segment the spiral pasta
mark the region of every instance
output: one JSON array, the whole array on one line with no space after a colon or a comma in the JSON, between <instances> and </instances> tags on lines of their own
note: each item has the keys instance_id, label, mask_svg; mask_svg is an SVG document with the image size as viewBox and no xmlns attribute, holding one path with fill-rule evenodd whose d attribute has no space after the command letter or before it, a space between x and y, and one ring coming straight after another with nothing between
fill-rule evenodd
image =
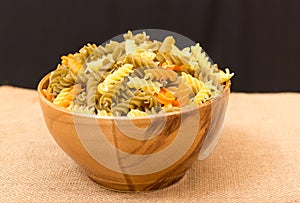
<instances>
[{"instance_id":1,"label":"spiral pasta","mask_svg":"<svg viewBox=\"0 0 300 203\"><path fill-rule=\"evenodd\" d=\"M95 115L95 107L91 106L89 106L74 104L76 105L72 105L70 109L72 109L70 110L76 113L87 114L91 115Z\"/></svg>"},{"instance_id":2,"label":"spiral pasta","mask_svg":"<svg viewBox=\"0 0 300 203\"><path fill-rule=\"evenodd\" d=\"M145 112L137 109L132 109L128 112L127 116L130 117L145 116L149 115Z\"/></svg>"},{"instance_id":3,"label":"spiral pasta","mask_svg":"<svg viewBox=\"0 0 300 203\"><path fill-rule=\"evenodd\" d=\"M138 55L128 55L126 56L125 56L123 60L121 62L125 64L131 64L134 65L132 66L136 68L143 67L156 67L156 63L154 61L143 58Z\"/></svg>"},{"instance_id":4,"label":"spiral pasta","mask_svg":"<svg viewBox=\"0 0 300 203\"><path fill-rule=\"evenodd\" d=\"M155 93L155 92L159 92L162 85L161 83L157 82L152 82L151 80L147 80L143 78L142 79L137 77L130 77L129 75L129 82L127 84L128 87L131 88L140 89L144 91L151 91Z\"/></svg>"},{"instance_id":5,"label":"spiral pasta","mask_svg":"<svg viewBox=\"0 0 300 203\"><path fill-rule=\"evenodd\" d=\"M74 101L74 104L82 105L86 104L87 94L87 92L81 92L76 98Z\"/></svg>"},{"instance_id":6,"label":"spiral pasta","mask_svg":"<svg viewBox=\"0 0 300 203\"><path fill-rule=\"evenodd\" d=\"M86 65L87 67L85 68L89 71L93 71L95 72L99 71L102 72L107 70L111 68L111 67L114 63L114 62L111 55L110 55L106 57L103 57L95 61L87 63Z\"/></svg>"},{"instance_id":7,"label":"spiral pasta","mask_svg":"<svg viewBox=\"0 0 300 203\"><path fill-rule=\"evenodd\" d=\"M132 77L144 78L146 77L145 74L145 70L151 69L155 69L153 68L145 67L142 67L134 69L132 73L129 75Z\"/></svg>"},{"instance_id":8,"label":"spiral pasta","mask_svg":"<svg viewBox=\"0 0 300 203\"><path fill-rule=\"evenodd\" d=\"M182 79L191 86L194 92L195 93L199 92L200 88L201 90L204 85L204 83L196 78L195 78L190 75L183 72L182 75Z\"/></svg>"},{"instance_id":9,"label":"spiral pasta","mask_svg":"<svg viewBox=\"0 0 300 203\"><path fill-rule=\"evenodd\" d=\"M134 40L136 44L140 44L146 41L149 41L150 37L146 35L146 33L145 32L139 33L135 35L133 35L131 31L128 31L128 33L124 34L124 40Z\"/></svg>"},{"instance_id":10,"label":"spiral pasta","mask_svg":"<svg viewBox=\"0 0 300 203\"><path fill-rule=\"evenodd\" d=\"M165 38L162 43L159 49L159 52L166 53L170 52L172 49L172 47L175 43L175 41L173 37L171 36L169 36Z\"/></svg>"},{"instance_id":11,"label":"spiral pasta","mask_svg":"<svg viewBox=\"0 0 300 203\"><path fill-rule=\"evenodd\" d=\"M50 78L49 84L48 88L50 88L54 96L58 95L61 91L62 90L71 86L75 83L74 79L70 73L70 70L67 68L60 65L58 65L57 69L51 73Z\"/></svg>"},{"instance_id":12,"label":"spiral pasta","mask_svg":"<svg viewBox=\"0 0 300 203\"><path fill-rule=\"evenodd\" d=\"M184 82L182 78L178 78L178 85L174 91L173 89L174 93L175 97L176 97L180 107L186 106L189 103L190 99L194 97L195 95L191 87L185 82ZM173 87L174 89L174 86Z\"/></svg>"},{"instance_id":13,"label":"spiral pasta","mask_svg":"<svg viewBox=\"0 0 300 203\"><path fill-rule=\"evenodd\" d=\"M195 99L193 99L196 104L201 104L203 103L210 97L211 93L210 89L204 85L203 85L200 90L199 90L194 98Z\"/></svg>"},{"instance_id":14,"label":"spiral pasta","mask_svg":"<svg viewBox=\"0 0 300 203\"><path fill-rule=\"evenodd\" d=\"M61 57L62 61L62 65L64 65L64 66L69 68L74 74L76 74L81 70L82 66L82 65L77 59L76 61L75 55L71 54L66 55L68 56L63 56Z\"/></svg>"},{"instance_id":15,"label":"spiral pasta","mask_svg":"<svg viewBox=\"0 0 300 203\"><path fill-rule=\"evenodd\" d=\"M207 101L221 94L224 88L224 84L234 76L227 67L224 72L218 68L217 64L213 64L198 42L193 46L180 49L176 46L176 40L171 36L167 36L163 41L151 40L149 36L144 32L134 34L130 31L127 33L123 35L124 41L121 42L111 41L103 45L88 44L82 47L78 52L61 57L61 63L57 67L50 75L48 86L42 90L45 97L55 105L59 107L76 113L87 114L98 116L125 116L132 117L152 115L179 111L183 108L187 108L191 105L202 105Z\"/></svg>"},{"instance_id":16,"label":"spiral pasta","mask_svg":"<svg viewBox=\"0 0 300 203\"><path fill-rule=\"evenodd\" d=\"M162 113L167 113L179 111L182 110L178 107L175 107L171 106L169 107L164 108L159 112Z\"/></svg>"},{"instance_id":17,"label":"spiral pasta","mask_svg":"<svg viewBox=\"0 0 300 203\"><path fill-rule=\"evenodd\" d=\"M97 115L102 116L112 116L112 113L110 112L105 111L107 110L98 110L97 113Z\"/></svg>"},{"instance_id":18,"label":"spiral pasta","mask_svg":"<svg viewBox=\"0 0 300 203\"><path fill-rule=\"evenodd\" d=\"M118 90L110 89L108 91L102 94L101 95L98 101L97 106L96 106L98 110L106 110L108 112L112 111L111 110L112 105L118 102L118 95L120 94Z\"/></svg>"},{"instance_id":19,"label":"spiral pasta","mask_svg":"<svg viewBox=\"0 0 300 203\"><path fill-rule=\"evenodd\" d=\"M80 86L81 85L77 86L78 85L67 88L64 88L57 96L53 101L53 104L60 107L68 107L76 96L82 91Z\"/></svg>"},{"instance_id":20,"label":"spiral pasta","mask_svg":"<svg viewBox=\"0 0 300 203\"><path fill-rule=\"evenodd\" d=\"M74 56L75 60L81 64L85 64L84 63L87 59L89 57L94 53L97 48L98 47L94 44L91 44L89 43L83 47L79 50L79 53L75 53Z\"/></svg>"},{"instance_id":21,"label":"spiral pasta","mask_svg":"<svg viewBox=\"0 0 300 203\"><path fill-rule=\"evenodd\" d=\"M164 109L160 106L154 106L150 108L145 108L145 112L149 115L154 115L159 113Z\"/></svg>"},{"instance_id":22,"label":"spiral pasta","mask_svg":"<svg viewBox=\"0 0 300 203\"><path fill-rule=\"evenodd\" d=\"M210 69L212 65L210 61L209 60L208 56L206 54L203 50L202 47L201 48L198 42L196 45L191 47L191 50L192 54L197 60L200 66L207 69Z\"/></svg>"},{"instance_id":23,"label":"spiral pasta","mask_svg":"<svg viewBox=\"0 0 300 203\"><path fill-rule=\"evenodd\" d=\"M127 101L120 103L112 107L112 115L117 116L122 116L127 115L130 110L131 109L135 109L136 106L128 101L130 101L131 100L127 100Z\"/></svg>"},{"instance_id":24,"label":"spiral pasta","mask_svg":"<svg viewBox=\"0 0 300 203\"><path fill-rule=\"evenodd\" d=\"M87 105L90 106L95 106L96 102L96 100L98 97L98 86L99 82L95 78L91 78L87 81L86 90L87 94L86 101Z\"/></svg>"},{"instance_id":25,"label":"spiral pasta","mask_svg":"<svg viewBox=\"0 0 300 203\"><path fill-rule=\"evenodd\" d=\"M124 77L129 75L130 72L131 74L133 67L133 65L129 64L124 64L124 65L114 72L106 77L104 81L100 84L99 83L98 89L99 93L103 94L104 93L108 91L108 89L112 88L113 84L114 85L123 79Z\"/></svg>"},{"instance_id":26,"label":"spiral pasta","mask_svg":"<svg viewBox=\"0 0 300 203\"><path fill-rule=\"evenodd\" d=\"M144 71L146 75L147 79L148 77L152 80L158 80L158 81L162 80L166 80L175 81L177 78L177 74L173 71L165 69L149 69Z\"/></svg>"},{"instance_id":27,"label":"spiral pasta","mask_svg":"<svg viewBox=\"0 0 300 203\"><path fill-rule=\"evenodd\" d=\"M189 63L185 58L181 58L181 57L171 53L166 53L158 52L156 56L156 59L164 66L162 67L168 68L172 70L184 71L183 70L183 68L185 68L187 73L188 72L189 72L190 67Z\"/></svg>"},{"instance_id":28,"label":"spiral pasta","mask_svg":"<svg viewBox=\"0 0 300 203\"><path fill-rule=\"evenodd\" d=\"M225 82L229 80L230 80L231 76L232 78L234 74L232 72L231 74L228 68L226 68L224 73L221 69L220 72L220 80L221 82Z\"/></svg>"}]
</instances>

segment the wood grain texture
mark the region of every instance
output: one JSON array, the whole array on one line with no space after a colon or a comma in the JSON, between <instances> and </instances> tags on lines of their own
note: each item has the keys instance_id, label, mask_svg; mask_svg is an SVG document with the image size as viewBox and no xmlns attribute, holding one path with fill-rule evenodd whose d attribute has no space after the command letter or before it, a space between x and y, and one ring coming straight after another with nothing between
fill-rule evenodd
<instances>
[{"instance_id":1,"label":"wood grain texture","mask_svg":"<svg viewBox=\"0 0 300 203\"><path fill-rule=\"evenodd\" d=\"M211 125L213 125L216 131L220 126L220 122L211 119L212 115L212 105L217 106L215 113L220 114L225 114L226 108L222 107L223 104L228 102L229 88L229 82L227 83L224 94L214 100L207 102L203 105L186 111L159 116L154 116L151 120L153 125L149 127L149 118L135 119L134 125L146 129L145 134L153 132L160 125L163 117L165 122L161 131L148 139L140 139L134 138L135 130L132 130L132 135L128 136L128 129L122 130L119 126L132 126L133 123L131 119L122 117L94 117L83 115L77 115L59 108L55 106L44 97L41 90L48 83L49 75L46 75L41 81L38 87L38 91L40 96L40 103L46 124L51 134L59 146L78 164L85 170L90 178L101 185L111 189L123 191L143 191L163 188L172 184L180 180L198 157L205 138ZM178 140L179 134L184 134L185 137L181 144ZM197 123L192 125L198 114L201 118ZM184 146L188 146L187 150L183 150ZM196 135L192 136L196 129ZM105 136L101 138L100 134ZM152 159L157 161L151 162ZM181 129L185 129L184 133Z\"/></svg>"}]
</instances>

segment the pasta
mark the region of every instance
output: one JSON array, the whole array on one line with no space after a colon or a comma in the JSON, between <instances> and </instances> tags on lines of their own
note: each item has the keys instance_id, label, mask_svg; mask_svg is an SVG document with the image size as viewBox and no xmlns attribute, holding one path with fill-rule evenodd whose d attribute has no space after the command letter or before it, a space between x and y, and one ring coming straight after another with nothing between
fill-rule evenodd
<instances>
[{"instance_id":1,"label":"pasta","mask_svg":"<svg viewBox=\"0 0 300 203\"><path fill-rule=\"evenodd\" d=\"M194 97L195 95L192 89L188 84L184 82L182 78L179 78L177 87L175 87L175 90L173 90L175 97L176 97L180 107L185 106L189 103L190 99ZM171 91L172 91L171 87L166 88ZM173 87L174 89L174 86Z\"/></svg>"},{"instance_id":2,"label":"pasta","mask_svg":"<svg viewBox=\"0 0 300 203\"><path fill-rule=\"evenodd\" d=\"M160 106L155 106L151 108L145 108L145 112L149 115L153 115L157 114L162 111L162 107Z\"/></svg>"},{"instance_id":3,"label":"pasta","mask_svg":"<svg viewBox=\"0 0 300 203\"><path fill-rule=\"evenodd\" d=\"M128 31L128 33L124 34L124 40L134 40L136 44L140 44L146 41L149 41L150 37L146 35L146 33L145 32L136 34L137 35L133 35L131 31Z\"/></svg>"},{"instance_id":4,"label":"pasta","mask_svg":"<svg viewBox=\"0 0 300 203\"><path fill-rule=\"evenodd\" d=\"M156 63L151 60L144 58L140 57L142 56L136 55L127 55L127 57L126 55L122 61L119 61L124 64L132 64L135 68L142 67L156 67Z\"/></svg>"},{"instance_id":5,"label":"pasta","mask_svg":"<svg viewBox=\"0 0 300 203\"><path fill-rule=\"evenodd\" d=\"M182 73L182 77L183 81L184 81L190 85L193 90L195 94L201 90L204 85L204 83L196 78L195 78L190 75L183 72Z\"/></svg>"},{"instance_id":6,"label":"pasta","mask_svg":"<svg viewBox=\"0 0 300 203\"><path fill-rule=\"evenodd\" d=\"M208 89L204 84L199 91L197 93L194 99L194 101L196 104L200 104L203 103L208 99L211 94L209 87Z\"/></svg>"},{"instance_id":7,"label":"pasta","mask_svg":"<svg viewBox=\"0 0 300 203\"><path fill-rule=\"evenodd\" d=\"M161 45L159 49L159 52L170 52L172 49L172 45L176 44L175 43L175 41L173 37L171 36L169 36L165 38Z\"/></svg>"},{"instance_id":8,"label":"pasta","mask_svg":"<svg viewBox=\"0 0 300 203\"><path fill-rule=\"evenodd\" d=\"M90 106L95 106L96 102L97 97L98 99L98 94L99 94L97 89L99 82L95 78L91 78L87 81L86 90L87 94L86 101L87 105Z\"/></svg>"},{"instance_id":9,"label":"pasta","mask_svg":"<svg viewBox=\"0 0 300 203\"><path fill-rule=\"evenodd\" d=\"M51 73L50 78L48 89L50 89L47 91L53 95L53 96L57 96L63 89L68 88L73 85L74 85L75 82L71 74L69 69L65 67L64 66L58 65L57 69Z\"/></svg>"},{"instance_id":10,"label":"pasta","mask_svg":"<svg viewBox=\"0 0 300 203\"><path fill-rule=\"evenodd\" d=\"M155 80L154 79L158 81L165 80L163 81L167 80L174 81L177 79L177 74L173 71L165 69L149 69L144 71L146 75L146 78L148 78L148 76L151 80Z\"/></svg>"},{"instance_id":11,"label":"pasta","mask_svg":"<svg viewBox=\"0 0 300 203\"><path fill-rule=\"evenodd\" d=\"M147 116L148 114L146 112L136 109L132 109L128 112L127 116L130 117L143 116Z\"/></svg>"},{"instance_id":12,"label":"pasta","mask_svg":"<svg viewBox=\"0 0 300 203\"><path fill-rule=\"evenodd\" d=\"M83 92L81 93L75 98L74 103L75 104L82 105L86 104L87 94L87 92Z\"/></svg>"},{"instance_id":13,"label":"pasta","mask_svg":"<svg viewBox=\"0 0 300 203\"><path fill-rule=\"evenodd\" d=\"M162 41L151 40L149 36L145 32L134 34L130 31L124 35L124 41L121 42L111 41L103 45L88 44L82 47L78 52L61 57L61 62L57 67L50 75L48 87L43 89L43 93L46 98L56 106L76 113L103 116L121 116L136 117L175 112L193 105L202 105L207 101L221 94L224 88L224 84L234 76L227 67L224 72L218 68L217 64L213 64L198 42L193 46L180 49L176 46L176 41L172 36L168 36Z\"/></svg>"},{"instance_id":14,"label":"pasta","mask_svg":"<svg viewBox=\"0 0 300 203\"><path fill-rule=\"evenodd\" d=\"M66 88L64 88L57 96L53 101L53 104L57 106L64 107L68 107L76 96L81 92L81 87L77 85Z\"/></svg>"},{"instance_id":15,"label":"pasta","mask_svg":"<svg viewBox=\"0 0 300 203\"><path fill-rule=\"evenodd\" d=\"M99 110L97 113L97 115L102 116L112 116L112 114L107 112L106 110Z\"/></svg>"},{"instance_id":16,"label":"pasta","mask_svg":"<svg viewBox=\"0 0 300 203\"><path fill-rule=\"evenodd\" d=\"M93 115L95 114L95 108L93 106L89 106L74 104L76 105L72 104L71 106L66 109L68 109L76 113L86 114Z\"/></svg>"},{"instance_id":17,"label":"pasta","mask_svg":"<svg viewBox=\"0 0 300 203\"><path fill-rule=\"evenodd\" d=\"M144 91L149 90L147 91L159 92L162 85L161 83L157 82L152 82L151 80L147 80L143 78L141 79L137 77L133 77L135 78L129 76L129 82L127 84L128 87L131 88L140 89Z\"/></svg>"},{"instance_id":18,"label":"pasta","mask_svg":"<svg viewBox=\"0 0 300 203\"><path fill-rule=\"evenodd\" d=\"M98 91L102 94L106 92L110 89L114 87L113 86L123 79L124 77L129 75L130 72L131 74L133 67L133 65L129 64L125 64L113 73L107 76L103 82L98 86Z\"/></svg>"},{"instance_id":19,"label":"pasta","mask_svg":"<svg viewBox=\"0 0 300 203\"><path fill-rule=\"evenodd\" d=\"M156 56L156 59L161 63L167 62L166 63L167 65L171 65L171 66L175 65L180 66L186 64L188 64L188 61L187 61L182 58L180 58L180 57L170 53L166 52L167 53L158 52Z\"/></svg>"},{"instance_id":20,"label":"pasta","mask_svg":"<svg viewBox=\"0 0 300 203\"><path fill-rule=\"evenodd\" d=\"M114 102L115 104L118 98L118 94L119 92L112 89L109 89L109 90L101 95L98 102L97 108L99 111L104 110L108 112L112 111L111 110L111 108Z\"/></svg>"}]
</instances>

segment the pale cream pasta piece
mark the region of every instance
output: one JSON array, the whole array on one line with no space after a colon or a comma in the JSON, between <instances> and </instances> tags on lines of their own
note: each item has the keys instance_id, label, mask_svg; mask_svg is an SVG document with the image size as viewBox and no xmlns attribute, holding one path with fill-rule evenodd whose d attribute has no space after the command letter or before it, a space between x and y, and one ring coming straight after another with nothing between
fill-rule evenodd
<instances>
[{"instance_id":1,"label":"pale cream pasta piece","mask_svg":"<svg viewBox=\"0 0 300 203\"><path fill-rule=\"evenodd\" d=\"M91 106L88 106L75 104L74 106L73 104L71 111L73 111L75 113L86 114L91 115L95 115L95 107Z\"/></svg>"},{"instance_id":2,"label":"pale cream pasta piece","mask_svg":"<svg viewBox=\"0 0 300 203\"><path fill-rule=\"evenodd\" d=\"M192 54L197 60L200 66L207 69L210 69L212 65L210 61L209 62L209 58L203 50L199 43L195 44L197 45L191 47Z\"/></svg>"},{"instance_id":3,"label":"pale cream pasta piece","mask_svg":"<svg viewBox=\"0 0 300 203\"><path fill-rule=\"evenodd\" d=\"M125 51L126 55L133 54L137 53L138 49L137 45L136 45L134 40L131 40L129 39L125 41Z\"/></svg>"},{"instance_id":4,"label":"pale cream pasta piece","mask_svg":"<svg viewBox=\"0 0 300 203\"><path fill-rule=\"evenodd\" d=\"M149 115L145 112L137 109L132 109L128 112L127 116L130 117L147 116Z\"/></svg>"},{"instance_id":5,"label":"pale cream pasta piece","mask_svg":"<svg viewBox=\"0 0 300 203\"><path fill-rule=\"evenodd\" d=\"M130 77L129 75L129 82L127 84L128 87L131 88L140 89L144 91L149 90L147 91L152 91L153 93L158 92L160 91L160 87L162 87L162 84L158 82L152 82L151 80L147 80L143 78L134 77Z\"/></svg>"},{"instance_id":6,"label":"pale cream pasta piece","mask_svg":"<svg viewBox=\"0 0 300 203\"><path fill-rule=\"evenodd\" d=\"M170 52L172 49L172 47L175 43L175 39L171 36L169 36L165 38L162 43L159 49L159 52L163 52L162 53L166 52Z\"/></svg>"},{"instance_id":7,"label":"pale cream pasta piece","mask_svg":"<svg viewBox=\"0 0 300 203\"><path fill-rule=\"evenodd\" d=\"M155 80L154 79L159 81L160 80L167 80L174 81L176 80L178 76L177 73L171 70L164 69L160 68L162 69L148 69L144 71L145 73L145 78L150 78L151 80Z\"/></svg>"}]
</instances>

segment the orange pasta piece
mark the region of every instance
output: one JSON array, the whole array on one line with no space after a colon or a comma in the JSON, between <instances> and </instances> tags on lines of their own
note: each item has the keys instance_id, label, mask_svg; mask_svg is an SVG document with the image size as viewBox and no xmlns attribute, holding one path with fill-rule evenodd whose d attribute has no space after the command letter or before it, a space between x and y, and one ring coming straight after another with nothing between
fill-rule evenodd
<instances>
[{"instance_id":1,"label":"orange pasta piece","mask_svg":"<svg viewBox=\"0 0 300 203\"><path fill-rule=\"evenodd\" d=\"M69 68L74 74L77 74L78 72L82 67L81 63L77 61L73 54L68 54L68 56L63 56L61 57L62 61L62 65L64 65L64 66Z\"/></svg>"},{"instance_id":2,"label":"orange pasta piece","mask_svg":"<svg viewBox=\"0 0 300 203\"><path fill-rule=\"evenodd\" d=\"M173 106L179 106L179 102L178 102L173 94L169 91L164 88L161 88L161 89L159 93L155 93L155 96L158 102L165 105L166 106L170 105L171 104Z\"/></svg>"},{"instance_id":3,"label":"orange pasta piece","mask_svg":"<svg viewBox=\"0 0 300 203\"><path fill-rule=\"evenodd\" d=\"M49 88L47 89L43 89L42 92L47 99L52 102L54 99L54 97L52 93L51 94L51 89Z\"/></svg>"},{"instance_id":4,"label":"orange pasta piece","mask_svg":"<svg viewBox=\"0 0 300 203\"><path fill-rule=\"evenodd\" d=\"M179 72L183 71L183 70L182 66L174 65L171 70L177 71L181 71Z\"/></svg>"},{"instance_id":5,"label":"orange pasta piece","mask_svg":"<svg viewBox=\"0 0 300 203\"><path fill-rule=\"evenodd\" d=\"M165 61L163 65L162 63L162 67L168 70L170 70L182 72L183 70L183 65L180 66L171 64L166 64L166 63Z\"/></svg>"}]
</instances>

